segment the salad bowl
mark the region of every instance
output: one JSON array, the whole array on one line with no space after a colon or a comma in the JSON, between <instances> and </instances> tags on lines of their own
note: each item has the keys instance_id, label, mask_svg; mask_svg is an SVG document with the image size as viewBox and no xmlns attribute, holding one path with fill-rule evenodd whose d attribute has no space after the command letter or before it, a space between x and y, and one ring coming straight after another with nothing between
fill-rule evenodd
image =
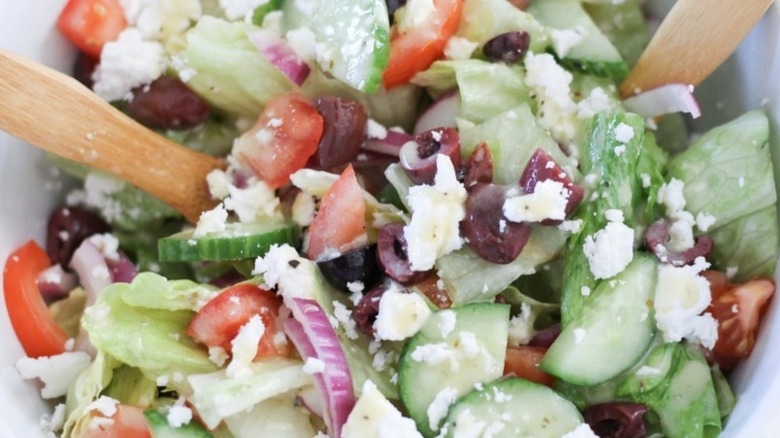
<instances>
[{"instance_id":1,"label":"salad bowl","mask_svg":"<svg viewBox=\"0 0 780 438\"><path fill-rule=\"evenodd\" d=\"M698 88L695 94L703 110L701 117L690 124L694 132L700 132L734 118L750 109L763 108L770 117L772 153L776 181L780 181L780 6L773 5L762 20L728 61ZM5 260L10 252L30 238L43 242L49 212L65 195L70 181L47 162L41 152L0 131L0 260ZM768 307L753 355L732 373L731 380L738 402L721 436L726 437L776 437L780 426L777 401L780 397L780 328L780 300L774 299ZM21 54L62 71L70 71L76 52L56 29L55 21L66 0L40 0L34 3L21 3L15 0L0 0L0 47ZM0 437L32 437L44 436L40 426L41 417L53 408L40 398L38 389L34 383L22 380L14 365L24 353L15 336L6 312L0 313L0 377L3 383L0 393ZM651 9L661 15L673 1L651 1Z\"/></svg>"}]
</instances>

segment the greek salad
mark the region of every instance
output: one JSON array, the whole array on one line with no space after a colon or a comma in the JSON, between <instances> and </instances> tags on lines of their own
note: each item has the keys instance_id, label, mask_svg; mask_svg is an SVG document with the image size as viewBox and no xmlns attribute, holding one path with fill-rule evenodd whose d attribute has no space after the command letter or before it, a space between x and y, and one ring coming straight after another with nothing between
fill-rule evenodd
<instances>
[{"instance_id":1,"label":"greek salad","mask_svg":"<svg viewBox=\"0 0 780 438\"><path fill-rule=\"evenodd\" d=\"M111 175L51 156L57 168L81 182L50 215L45 246L29 240L5 261L3 290L10 319L26 355L16 366L23 378L36 380L54 409L41 423L47 435L69 437L567 437L718 437L736 401L726 377L753 349L764 309L775 292L774 272L778 254L778 222L767 116L758 109L692 138L685 121L700 114L691 86L672 84L621 100L617 87L645 47L654 26L638 0L69 0L59 17L58 28L80 51L73 75L100 96L151 129L203 153L225 158L225 167L211 171L206 181L215 206L190 225L171 207Z\"/></svg>"}]
</instances>

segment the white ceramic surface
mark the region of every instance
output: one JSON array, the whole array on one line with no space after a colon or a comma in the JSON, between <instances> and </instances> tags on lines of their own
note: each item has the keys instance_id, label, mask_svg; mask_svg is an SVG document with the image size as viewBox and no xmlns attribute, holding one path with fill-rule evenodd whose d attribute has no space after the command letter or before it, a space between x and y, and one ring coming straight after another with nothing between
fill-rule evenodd
<instances>
[{"instance_id":1,"label":"white ceramic surface","mask_svg":"<svg viewBox=\"0 0 780 438\"><path fill-rule=\"evenodd\" d=\"M694 126L704 127L725 121L748 109L764 107L773 119L772 136L776 175L780 169L780 7L774 5L760 24L749 36L732 59L696 91L705 114ZM4 262L11 250L32 237L43 243L47 213L62 194L62 189L52 168L42 160L42 154L0 131L0 262ZM780 436L780 347L780 299L775 299L769 309L754 355L734 374L733 383L739 402L726 427L723 437L767 438ZM62 70L70 70L74 53L55 28L56 18L66 0L0 0L0 48L24 54L33 59ZM42 415L50 408L39 397L36 386L19 378L13 364L24 354L14 335L5 310L5 301L0 297L0 395L0 437L21 437L32 438L43 436L39 424Z\"/></svg>"}]
</instances>

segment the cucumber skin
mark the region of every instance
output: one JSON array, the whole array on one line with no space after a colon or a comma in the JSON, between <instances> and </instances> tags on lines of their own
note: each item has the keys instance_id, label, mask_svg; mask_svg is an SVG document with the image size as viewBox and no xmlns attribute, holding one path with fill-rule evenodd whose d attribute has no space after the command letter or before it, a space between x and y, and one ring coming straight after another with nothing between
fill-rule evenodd
<instances>
[{"instance_id":1,"label":"cucumber skin","mask_svg":"<svg viewBox=\"0 0 780 438\"><path fill-rule=\"evenodd\" d=\"M153 438L213 438L212 434L197 422L193 421L187 424L177 428L169 425L166 416L158 410L151 409L144 411L144 416L146 420Z\"/></svg>"},{"instance_id":2,"label":"cucumber skin","mask_svg":"<svg viewBox=\"0 0 780 438\"><path fill-rule=\"evenodd\" d=\"M296 247L300 245L300 230L298 226L293 224L282 224L277 229L266 230L261 234L207 236L199 238L191 238L193 231L189 230L158 240L158 252L159 260L163 262L210 261L231 261L248 259L264 255L273 244L289 244Z\"/></svg>"}]
</instances>

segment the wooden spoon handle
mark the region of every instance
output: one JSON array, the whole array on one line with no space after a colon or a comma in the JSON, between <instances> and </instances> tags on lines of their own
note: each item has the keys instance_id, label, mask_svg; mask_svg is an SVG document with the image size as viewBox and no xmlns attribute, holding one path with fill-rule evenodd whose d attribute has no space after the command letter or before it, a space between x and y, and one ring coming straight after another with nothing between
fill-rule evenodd
<instances>
[{"instance_id":1,"label":"wooden spoon handle","mask_svg":"<svg viewBox=\"0 0 780 438\"><path fill-rule=\"evenodd\" d=\"M697 85L702 81L730 55L763 15L773 0L678 0L664 20L629 76L621 85L620 92L624 98L665 84L678 83Z\"/></svg>"},{"instance_id":2,"label":"wooden spoon handle","mask_svg":"<svg viewBox=\"0 0 780 438\"><path fill-rule=\"evenodd\" d=\"M209 196L205 177L212 170L223 165L222 160L194 151L168 140L137 123L97 96L74 79L57 71L0 49L0 129L56 155L97 168L115 175L153 195L183 214L191 222L196 222L201 212L210 208L216 203Z\"/></svg>"}]
</instances>

